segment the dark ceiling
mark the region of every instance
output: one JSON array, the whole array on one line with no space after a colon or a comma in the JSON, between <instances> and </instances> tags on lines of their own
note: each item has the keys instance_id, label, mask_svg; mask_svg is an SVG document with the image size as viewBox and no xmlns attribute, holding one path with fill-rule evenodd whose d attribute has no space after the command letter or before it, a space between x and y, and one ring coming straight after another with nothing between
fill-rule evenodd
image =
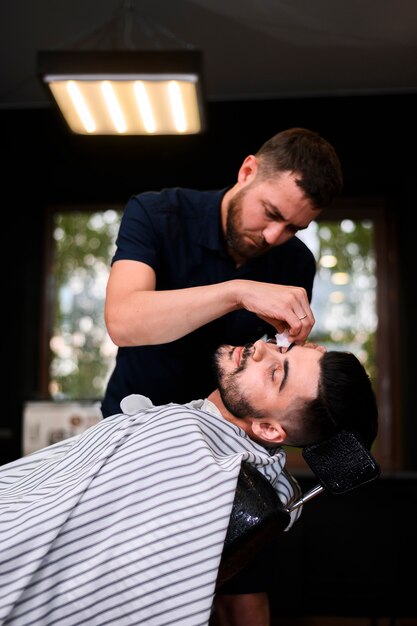
<instances>
[{"instance_id":1,"label":"dark ceiling","mask_svg":"<svg viewBox=\"0 0 417 626\"><path fill-rule=\"evenodd\" d=\"M15 0L0 3L1 36L0 41L0 108L42 107L50 105L36 75L36 54L38 50L129 49L179 49L193 48L204 51L206 97L210 101L224 101L332 95L417 93L417 0L137 0Z\"/></svg>"}]
</instances>

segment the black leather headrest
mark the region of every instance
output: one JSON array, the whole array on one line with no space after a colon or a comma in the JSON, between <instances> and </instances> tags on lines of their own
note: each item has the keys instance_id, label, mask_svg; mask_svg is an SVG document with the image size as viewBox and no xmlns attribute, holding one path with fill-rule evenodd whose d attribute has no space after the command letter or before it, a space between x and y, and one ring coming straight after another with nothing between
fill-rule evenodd
<instances>
[{"instance_id":1,"label":"black leather headrest","mask_svg":"<svg viewBox=\"0 0 417 626\"><path fill-rule=\"evenodd\" d=\"M380 467L367 449L352 432L341 430L331 437L317 444L306 446L302 452L303 457L323 487L332 494L342 494L376 479L380 474Z\"/></svg>"}]
</instances>

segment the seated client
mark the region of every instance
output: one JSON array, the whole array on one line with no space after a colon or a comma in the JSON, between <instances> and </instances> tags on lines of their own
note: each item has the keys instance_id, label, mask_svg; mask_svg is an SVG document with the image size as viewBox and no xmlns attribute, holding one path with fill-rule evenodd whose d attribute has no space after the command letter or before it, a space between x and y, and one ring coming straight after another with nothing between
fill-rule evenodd
<instances>
[{"instance_id":1,"label":"seated client","mask_svg":"<svg viewBox=\"0 0 417 626\"><path fill-rule=\"evenodd\" d=\"M199 626L209 623L220 561L242 461L256 467L273 485L284 507L293 501L296 483L285 470L285 452L280 445L304 446L324 440L342 428L354 432L369 449L377 433L377 408L370 380L356 356L346 352L328 351L316 345L294 346L285 353L273 342L261 340L244 346L221 345L214 357L219 386L206 398L179 405L155 406L144 396L128 396L121 402L122 413L105 419L83 433L0 467L0 623L9 625L50 624L129 625L133 624ZM300 515L301 507L291 514L286 531Z\"/></svg>"}]
</instances>

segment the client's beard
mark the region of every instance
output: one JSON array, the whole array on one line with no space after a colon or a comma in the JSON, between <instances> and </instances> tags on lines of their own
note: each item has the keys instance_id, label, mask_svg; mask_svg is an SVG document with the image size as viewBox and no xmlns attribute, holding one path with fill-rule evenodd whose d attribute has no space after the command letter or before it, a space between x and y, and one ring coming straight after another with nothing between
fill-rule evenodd
<instances>
[{"instance_id":1,"label":"client's beard","mask_svg":"<svg viewBox=\"0 0 417 626\"><path fill-rule=\"evenodd\" d=\"M241 365L234 372L226 373L221 365L222 356L227 352L227 346L220 346L214 356L213 367L218 382L218 386L222 401L228 411L240 419L251 418L262 418L262 413L256 410L245 396L243 391L239 384L239 374L244 370L245 364L244 359Z\"/></svg>"}]
</instances>

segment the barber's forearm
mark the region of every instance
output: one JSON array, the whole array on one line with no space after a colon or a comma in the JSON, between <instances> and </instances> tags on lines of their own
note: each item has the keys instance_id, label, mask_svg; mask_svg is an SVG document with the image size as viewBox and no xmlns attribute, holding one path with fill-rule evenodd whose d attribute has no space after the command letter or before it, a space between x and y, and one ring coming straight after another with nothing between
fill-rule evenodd
<instances>
[{"instance_id":1,"label":"barber's forearm","mask_svg":"<svg viewBox=\"0 0 417 626\"><path fill-rule=\"evenodd\" d=\"M305 289L299 287L278 285L254 281L238 279L212 285L177 290L161 291L147 289L132 291L122 297L115 294L107 300L105 313L108 332L113 342L119 347L160 344L173 341L232 311L243 308L254 313L273 326L280 332L285 328L289 328L293 342L302 343L306 340L315 321L310 307Z\"/></svg>"},{"instance_id":2,"label":"barber's forearm","mask_svg":"<svg viewBox=\"0 0 417 626\"><path fill-rule=\"evenodd\" d=\"M223 283L177 290L161 291L135 291L116 303L107 302L105 314L107 329L112 340L117 346L122 347L144 345L152 345L171 342L232 311L242 307L239 303L241 284L249 281L228 281Z\"/></svg>"}]
</instances>

